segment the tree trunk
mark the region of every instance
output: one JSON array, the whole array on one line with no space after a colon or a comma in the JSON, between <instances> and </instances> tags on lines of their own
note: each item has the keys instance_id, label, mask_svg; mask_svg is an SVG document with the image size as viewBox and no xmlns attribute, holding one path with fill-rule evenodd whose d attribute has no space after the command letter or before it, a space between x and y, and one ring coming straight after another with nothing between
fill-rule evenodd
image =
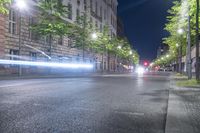
<instances>
[{"instance_id":1,"label":"tree trunk","mask_svg":"<svg viewBox=\"0 0 200 133\"><path fill-rule=\"evenodd\" d=\"M49 43L50 47L49 52L50 58L52 55L52 34L50 34L49 37Z\"/></svg>"},{"instance_id":2,"label":"tree trunk","mask_svg":"<svg viewBox=\"0 0 200 133\"><path fill-rule=\"evenodd\" d=\"M196 79L199 80L200 80L200 74L199 76L200 72L200 70L199 72L200 68L199 53L199 0L196 0L197 9L196 16Z\"/></svg>"},{"instance_id":3,"label":"tree trunk","mask_svg":"<svg viewBox=\"0 0 200 133\"><path fill-rule=\"evenodd\" d=\"M193 78L192 77L192 73L191 62L191 36L190 21L190 16L188 16L188 35L187 40L188 38L187 52L186 64L187 66L186 67L188 78L189 79Z\"/></svg>"},{"instance_id":4,"label":"tree trunk","mask_svg":"<svg viewBox=\"0 0 200 133\"><path fill-rule=\"evenodd\" d=\"M83 41L82 44L82 55L83 59L82 59L84 63L85 57L85 47Z\"/></svg>"},{"instance_id":5,"label":"tree trunk","mask_svg":"<svg viewBox=\"0 0 200 133\"><path fill-rule=\"evenodd\" d=\"M182 43L179 48L179 53L180 51L179 56L179 73L183 74L182 73Z\"/></svg>"},{"instance_id":6,"label":"tree trunk","mask_svg":"<svg viewBox=\"0 0 200 133\"><path fill-rule=\"evenodd\" d=\"M110 72L110 52L108 50L107 55L107 62L108 72Z\"/></svg>"},{"instance_id":7,"label":"tree trunk","mask_svg":"<svg viewBox=\"0 0 200 133\"><path fill-rule=\"evenodd\" d=\"M118 56L116 54L115 56L115 72L117 72L118 60Z\"/></svg>"},{"instance_id":8,"label":"tree trunk","mask_svg":"<svg viewBox=\"0 0 200 133\"><path fill-rule=\"evenodd\" d=\"M104 51L102 54L102 74L104 71Z\"/></svg>"},{"instance_id":9,"label":"tree trunk","mask_svg":"<svg viewBox=\"0 0 200 133\"><path fill-rule=\"evenodd\" d=\"M22 42L21 37L21 33L22 29L21 31L22 25L21 27L22 23L22 15L19 11L19 56L21 56L21 40ZM19 68L19 76L22 76L22 67L20 64L18 70Z\"/></svg>"}]
</instances>

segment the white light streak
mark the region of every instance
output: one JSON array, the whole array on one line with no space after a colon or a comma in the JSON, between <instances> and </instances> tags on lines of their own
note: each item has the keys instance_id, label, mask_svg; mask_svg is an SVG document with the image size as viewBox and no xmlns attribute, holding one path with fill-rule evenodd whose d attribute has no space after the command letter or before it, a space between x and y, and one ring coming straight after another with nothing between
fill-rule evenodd
<instances>
[{"instance_id":1,"label":"white light streak","mask_svg":"<svg viewBox=\"0 0 200 133\"><path fill-rule=\"evenodd\" d=\"M80 68L85 69L92 69L93 67L93 65L92 64L76 63L62 63L46 62L38 62L24 61L8 60L0 60L0 64L5 65L17 65L32 66L36 66L47 67L62 68L67 68L82 69Z\"/></svg>"}]
</instances>

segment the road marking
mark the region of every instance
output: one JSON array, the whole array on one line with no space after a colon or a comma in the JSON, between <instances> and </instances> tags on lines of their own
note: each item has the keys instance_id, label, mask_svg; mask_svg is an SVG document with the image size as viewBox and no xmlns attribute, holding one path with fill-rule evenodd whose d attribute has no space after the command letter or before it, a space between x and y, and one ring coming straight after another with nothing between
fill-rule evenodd
<instances>
[{"instance_id":1,"label":"road marking","mask_svg":"<svg viewBox=\"0 0 200 133\"><path fill-rule=\"evenodd\" d=\"M20 83L22 84L18 84L8 85L4 85L0 86L0 88L8 87L21 86L26 84L24 83Z\"/></svg>"},{"instance_id":2,"label":"road marking","mask_svg":"<svg viewBox=\"0 0 200 133\"><path fill-rule=\"evenodd\" d=\"M137 116L144 116L145 114L144 113L134 112L127 112L119 111L115 111L115 113L128 115Z\"/></svg>"},{"instance_id":3,"label":"road marking","mask_svg":"<svg viewBox=\"0 0 200 133\"><path fill-rule=\"evenodd\" d=\"M20 104L20 102L16 101L10 101L12 100L8 101L7 100L5 101L1 101L2 104Z\"/></svg>"}]
</instances>

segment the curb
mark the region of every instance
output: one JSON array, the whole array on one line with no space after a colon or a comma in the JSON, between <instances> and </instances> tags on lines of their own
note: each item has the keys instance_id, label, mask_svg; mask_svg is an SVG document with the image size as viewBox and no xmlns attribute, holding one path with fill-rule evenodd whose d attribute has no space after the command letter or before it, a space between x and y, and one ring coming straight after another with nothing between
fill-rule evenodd
<instances>
[{"instance_id":1,"label":"curb","mask_svg":"<svg viewBox=\"0 0 200 133\"><path fill-rule=\"evenodd\" d=\"M82 74L77 74L61 75L23 75L19 77L19 76L16 75L12 76L14 75L4 76L0 76L0 80L15 80L30 79L43 79L47 78L45 79L56 78L84 78L95 77L99 77L113 74L117 74L116 75L120 73L84 73ZM123 73L126 74L128 73ZM120 74L122 74L121 72Z\"/></svg>"},{"instance_id":2,"label":"curb","mask_svg":"<svg viewBox=\"0 0 200 133\"><path fill-rule=\"evenodd\" d=\"M181 92L191 92L200 91L200 89L195 88L177 87L175 84L175 80L171 78L170 82L169 95L167 113L165 129L165 133L196 133L194 130L193 124L190 120L190 119L189 115L192 115L190 114L188 114L188 110L185 109L185 104L186 104L184 100L182 100L186 97L182 96Z\"/></svg>"}]
</instances>

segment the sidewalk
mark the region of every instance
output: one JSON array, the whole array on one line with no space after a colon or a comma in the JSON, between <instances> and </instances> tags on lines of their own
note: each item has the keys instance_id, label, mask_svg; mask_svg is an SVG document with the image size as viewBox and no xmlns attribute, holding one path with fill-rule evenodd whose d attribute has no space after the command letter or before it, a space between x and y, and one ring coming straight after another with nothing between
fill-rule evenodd
<instances>
[{"instance_id":1,"label":"sidewalk","mask_svg":"<svg viewBox=\"0 0 200 133\"><path fill-rule=\"evenodd\" d=\"M167 115L167 119L165 133L200 133L200 88L191 88L177 87L175 84L175 79L171 78L171 83L169 93L168 110Z\"/></svg>"}]
</instances>

